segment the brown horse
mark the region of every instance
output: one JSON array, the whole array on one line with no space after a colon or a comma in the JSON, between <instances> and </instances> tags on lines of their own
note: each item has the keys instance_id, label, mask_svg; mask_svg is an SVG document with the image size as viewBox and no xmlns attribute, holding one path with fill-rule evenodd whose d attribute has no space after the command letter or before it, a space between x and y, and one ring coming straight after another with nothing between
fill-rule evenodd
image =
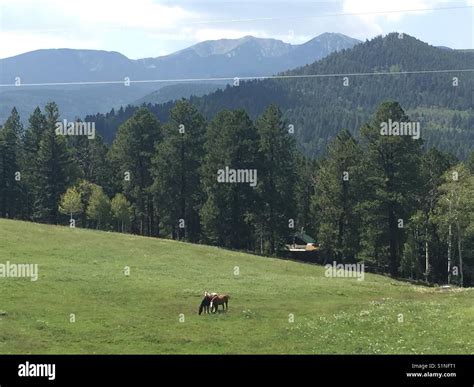
<instances>
[{"instance_id":1,"label":"brown horse","mask_svg":"<svg viewBox=\"0 0 474 387\"><path fill-rule=\"evenodd\" d=\"M227 310L228 308L228 302L231 296L227 295L216 295L211 298L210 305L210 309L212 313L216 313L218 310L218 306L221 305L223 306L223 309Z\"/></svg>"}]
</instances>

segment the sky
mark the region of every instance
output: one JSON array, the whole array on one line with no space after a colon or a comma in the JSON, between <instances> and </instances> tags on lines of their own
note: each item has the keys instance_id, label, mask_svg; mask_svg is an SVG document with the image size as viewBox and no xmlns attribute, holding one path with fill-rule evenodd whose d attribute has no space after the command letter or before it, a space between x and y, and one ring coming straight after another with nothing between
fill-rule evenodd
<instances>
[{"instance_id":1,"label":"sky","mask_svg":"<svg viewBox=\"0 0 474 387\"><path fill-rule=\"evenodd\" d=\"M455 48L474 48L474 0L453 1L405 0L388 1L382 0L350 0L328 1L292 0L233 0L179 0L173 1L135 0L0 0L0 59L39 49L58 48L95 49L119 52L132 59L166 55L205 40L240 37L250 35L262 38L275 38L294 44L301 44L324 32L337 32L362 40L396 31L406 33L433 45ZM440 9L438 8L464 7L457 9Z\"/></svg>"}]
</instances>

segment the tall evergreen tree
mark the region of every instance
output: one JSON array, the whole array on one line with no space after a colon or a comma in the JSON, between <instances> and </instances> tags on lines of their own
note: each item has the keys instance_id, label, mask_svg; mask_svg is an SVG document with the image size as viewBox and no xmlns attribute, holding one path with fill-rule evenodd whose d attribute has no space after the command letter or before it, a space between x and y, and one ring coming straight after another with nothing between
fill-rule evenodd
<instances>
[{"instance_id":1,"label":"tall evergreen tree","mask_svg":"<svg viewBox=\"0 0 474 387\"><path fill-rule=\"evenodd\" d=\"M46 119L39 107L36 107L33 113L29 118L29 124L26 131L24 141L24 146L26 158L31 157L35 157L38 153L40 141L45 128L46 123Z\"/></svg>"},{"instance_id":2,"label":"tall evergreen tree","mask_svg":"<svg viewBox=\"0 0 474 387\"><path fill-rule=\"evenodd\" d=\"M204 237L207 242L229 247L254 250L254 231L249 220L254 217L257 195L255 188L248 183L239 183L231 180L224 182L219 182L218 177L227 170L242 170L250 172L258 168L257 148L258 142L257 133L252 122L244 110L229 111L224 109L213 118L206 133L205 152L206 152L203 165L203 178L206 200L201 212Z\"/></svg>"},{"instance_id":3,"label":"tall evergreen tree","mask_svg":"<svg viewBox=\"0 0 474 387\"><path fill-rule=\"evenodd\" d=\"M0 216L12 218L19 216L22 211L22 205L25 198L24 191L24 186L21 180L21 175L20 164L22 149L21 145L23 132L23 128L16 108L13 108L10 116L7 120L5 124L0 130Z\"/></svg>"},{"instance_id":4,"label":"tall evergreen tree","mask_svg":"<svg viewBox=\"0 0 474 387\"><path fill-rule=\"evenodd\" d=\"M170 112L170 121L163 127L164 135L164 140L157 145L156 154L153 160L154 191L156 203L162 223L171 234L173 238L183 238L190 241L198 241L200 232L200 222L199 211L202 206L203 196L200 175L200 170L204 152L203 147L206 122L203 116L186 100L177 102Z\"/></svg>"},{"instance_id":5,"label":"tall evergreen tree","mask_svg":"<svg viewBox=\"0 0 474 387\"><path fill-rule=\"evenodd\" d=\"M365 214L363 227L365 234L362 238L366 248L365 253L372 254L378 258L380 267L388 260L388 271L394 276L398 275L401 255L404 239L403 227L410 217L416 204L414 200L419 184L421 156L421 140L413 138L407 135L385 135L381 132L382 124L389 124L389 119L393 122L410 122L398 102L388 101L380 105L371 123L364 125L361 129L361 135L367 144L366 159L364 168L367 174L367 196L364 203Z\"/></svg>"},{"instance_id":6,"label":"tall evergreen tree","mask_svg":"<svg viewBox=\"0 0 474 387\"><path fill-rule=\"evenodd\" d=\"M260 197L258 211L258 223L262 224L261 231L266 241L265 246L266 253L272 255L283 246L290 232L289 227L289 220L297 218L297 212L295 206L296 162L296 147L294 138L283 121L281 112L276 105L270 105L257 121L256 126L259 137L258 142L258 154L259 158L257 191Z\"/></svg>"},{"instance_id":7,"label":"tall evergreen tree","mask_svg":"<svg viewBox=\"0 0 474 387\"><path fill-rule=\"evenodd\" d=\"M134 231L144 235L155 236L159 234L157 213L154 207L152 191L153 177L151 173L152 160L157 144L162 138L160 122L145 108L141 108L129 119L119 129L110 151L110 155L116 174L115 178L121 182L125 194L132 204L136 221Z\"/></svg>"},{"instance_id":8,"label":"tall evergreen tree","mask_svg":"<svg viewBox=\"0 0 474 387\"><path fill-rule=\"evenodd\" d=\"M45 108L45 128L41 136L38 152L34 161L35 165L34 168L35 180L38 184L34 188L34 195L35 199L34 208L34 218L39 221L51 223L58 223L60 214L59 211L59 204L61 196L74 181L71 177L77 175L70 153L67 147L67 142L64 136L56 135L56 124L59 118L58 106L54 103L48 103Z\"/></svg>"},{"instance_id":9,"label":"tall evergreen tree","mask_svg":"<svg viewBox=\"0 0 474 387\"><path fill-rule=\"evenodd\" d=\"M37 165L35 161L38 155L41 139L46 126L46 119L39 107L36 107L33 113L29 118L29 122L24 139L24 149L22 161L23 180L26 186L26 201L24 207L26 215L25 217L31 219L33 216L35 199L35 194L38 190L37 188L42 184L37 173Z\"/></svg>"},{"instance_id":10,"label":"tall evergreen tree","mask_svg":"<svg viewBox=\"0 0 474 387\"><path fill-rule=\"evenodd\" d=\"M316 173L314 203L317 210L316 220L318 231L318 239L327 258L334 258L339 261L354 261L359 250L360 228L360 217L358 211L358 203L361 199L361 180L363 176L361 168L362 149L350 133L344 130L339 133L328 149L327 157L322 160Z\"/></svg>"}]
</instances>

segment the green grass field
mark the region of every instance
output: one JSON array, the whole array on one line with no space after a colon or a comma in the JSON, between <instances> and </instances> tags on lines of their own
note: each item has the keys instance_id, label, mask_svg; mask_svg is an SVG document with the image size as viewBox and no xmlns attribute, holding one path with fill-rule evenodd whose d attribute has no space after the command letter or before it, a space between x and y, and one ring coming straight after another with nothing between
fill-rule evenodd
<instances>
[{"instance_id":1,"label":"green grass field","mask_svg":"<svg viewBox=\"0 0 474 387\"><path fill-rule=\"evenodd\" d=\"M211 247L128 235L4 220L0 220L0 262L39 264L39 278L35 283L26 278L0 278L0 354L46 353L50 354L185 353L232 353L383 354L474 353L474 289L455 289L446 291L399 282L383 276L366 274L364 282L349 278L325 278L324 267L244 254ZM228 313L198 316L197 312L204 290L228 293L231 297ZM126 266L130 267L130 276L123 274ZM76 322L70 322L70 314L75 314ZM184 314L184 322L180 322L180 314ZM235 275L236 265L241 273ZM401 313L404 322L398 322Z\"/></svg>"}]
</instances>

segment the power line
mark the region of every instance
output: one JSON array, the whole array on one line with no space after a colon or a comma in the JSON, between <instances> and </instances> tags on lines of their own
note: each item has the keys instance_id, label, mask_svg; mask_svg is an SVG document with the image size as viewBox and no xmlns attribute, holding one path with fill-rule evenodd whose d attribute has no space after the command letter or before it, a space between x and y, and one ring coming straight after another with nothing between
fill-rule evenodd
<instances>
[{"instance_id":1,"label":"power line","mask_svg":"<svg viewBox=\"0 0 474 387\"><path fill-rule=\"evenodd\" d=\"M125 83L134 84L146 83L197 82L227 81L244 80L261 80L272 79L276 80L283 79L316 78L335 77L364 76L397 75L426 74L447 73L474 72L474 69L451 69L447 70L425 70L409 71L387 72L348 73L326 74L313 74L291 75L250 76L234 77L199 78L186 78L166 79L136 80L98 81L68 82L32 83L18 84L0 84L0 87L6 88L9 87L16 88L40 86L70 86L77 85L79 86L86 85L120 84L125 85Z\"/></svg>"}]
</instances>

